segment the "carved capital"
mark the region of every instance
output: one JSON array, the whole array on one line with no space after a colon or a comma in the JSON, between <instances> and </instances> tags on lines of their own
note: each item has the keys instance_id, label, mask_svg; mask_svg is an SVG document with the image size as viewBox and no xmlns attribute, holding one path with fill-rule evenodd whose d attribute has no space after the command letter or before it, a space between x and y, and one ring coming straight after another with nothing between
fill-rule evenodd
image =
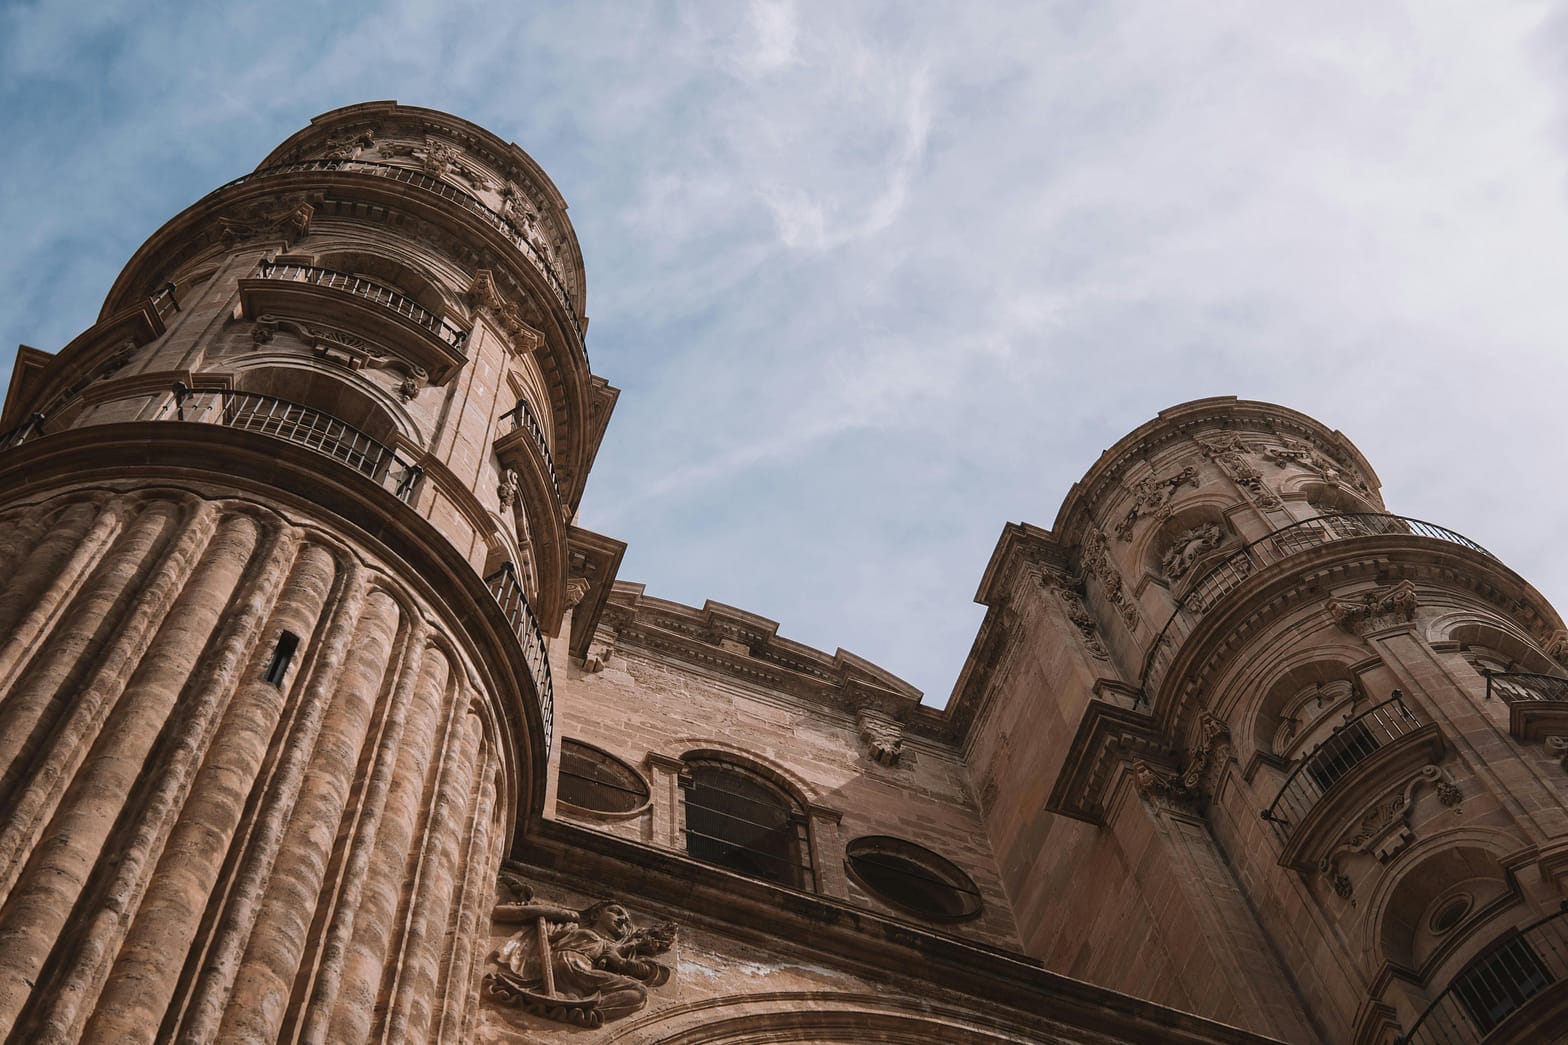
<instances>
[{"instance_id":1,"label":"carved capital","mask_svg":"<svg viewBox=\"0 0 1568 1045\"><path fill-rule=\"evenodd\" d=\"M515 469L507 468L503 474L497 488L497 496L502 510L510 509L517 499L520 488L520 479Z\"/></svg>"},{"instance_id":2,"label":"carved capital","mask_svg":"<svg viewBox=\"0 0 1568 1045\"><path fill-rule=\"evenodd\" d=\"M1413 621L1419 602L1414 584L1407 579L1392 585L1371 590L1347 599L1331 597L1325 601L1325 608L1343 630L1358 636L1377 629Z\"/></svg>"},{"instance_id":3,"label":"carved capital","mask_svg":"<svg viewBox=\"0 0 1568 1045\"><path fill-rule=\"evenodd\" d=\"M565 603L567 608L574 608L581 602L590 589L591 585L588 579L580 576L575 576L568 579L565 591Z\"/></svg>"}]
</instances>

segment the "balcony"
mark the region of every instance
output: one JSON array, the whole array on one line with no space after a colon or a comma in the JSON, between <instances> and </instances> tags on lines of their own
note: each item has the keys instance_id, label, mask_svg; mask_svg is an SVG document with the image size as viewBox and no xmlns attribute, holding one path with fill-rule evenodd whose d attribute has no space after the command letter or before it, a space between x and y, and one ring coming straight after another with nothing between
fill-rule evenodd
<instances>
[{"instance_id":1,"label":"balcony","mask_svg":"<svg viewBox=\"0 0 1568 1045\"><path fill-rule=\"evenodd\" d=\"M474 216L500 233L514 245L544 277L557 301L565 311L586 358L586 349L582 345L583 325L566 284L548 258L547 251L503 216L469 193L439 178L416 169L372 161L341 159L316 159L264 168L239 177L214 190L209 197L234 187L270 177L295 173L328 172L345 172L381 178L408 185L438 196Z\"/></svg>"},{"instance_id":2,"label":"balcony","mask_svg":"<svg viewBox=\"0 0 1568 1045\"><path fill-rule=\"evenodd\" d=\"M1558 911L1508 935L1466 966L1420 1015L1409 1032L1396 1039L1399 1045L1470 1045L1487 1041L1540 1042L1557 1039L1562 1029L1563 992L1550 989L1568 979L1568 900Z\"/></svg>"},{"instance_id":3,"label":"balcony","mask_svg":"<svg viewBox=\"0 0 1568 1045\"><path fill-rule=\"evenodd\" d=\"M341 324L347 311L356 314L355 330L394 343L438 383L465 361L464 346L468 333L434 313L395 288L364 277L310 265L295 263L274 263L263 259L252 276L238 281L244 313L251 318L275 312L301 319Z\"/></svg>"},{"instance_id":4,"label":"balcony","mask_svg":"<svg viewBox=\"0 0 1568 1045\"><path fill-rule=\"evenodd\" d=\"M523 651L534 685L539 703L543 726L545 749L549 749L553 732L553 685L546 644L536 617L517 578L513 562L507 561L485 581L511 624Z\"/></svg>"},{"instance_id":5,"label":"balcony","mask_svg":"<svg viewBox=\"0 0 1568 1045\"><path fill-rule=\"evenodd\" d=\"M266 395L222 389L191 389L176 383L172 406L175 420L217 424L278 438L321 452L369 478L410 504L423 472L420 466L404 459L396 451L334 416L297 403ZM156 420L168 420L170 407L166 405Z\"/></svg>"},{"instance_id":6,"label":"balcony","mask_svg":"<svg viewBox=\"0 0 1568 1045\"><path fill-rule=\"evenodd\" d=\"M1443 741L1437 727L1416 714L1396 689L1391 697L1337 726L1332 734L1307 753L1286 778L1272 802L1260 814L1285 844L1280 860L1281 865L1311 868L1324 845L1339 833L1342 821L1358 813L1366 796L1441 756Z\"/></svg>"},{"instance_id":7,"label":"balcony","mask_svg":"<svg viewBox=\"0 0 1568 1045\"><path fill-rule=\"evenodd\" d=\"M1150 703L1163 682L1166 672L1180 647L1221 599L1263 568L1293 556L1330 543L1355 538L1406 535L1456 544L1496 560L1495 556L1476 543L1449 529L1419 520L1381 513L1328 514L1297 522L1273 532L1228 556L1194 582L1182 597L1145 657L1135 707Z\"/></svg>"},{"instance_id":8,"label":"balcony","mask_svg":"<svg viewBox=\"0 0 1568 1045\"><path fill-rule=\"evenodd\" d=\"M1518 739L1526 741L1540 741L1551 735L1568 732L1568 679L1542 674L1482 670L1486 681L1485 699L1489 701L1496 695L1509 707L1510 733Z\"/></svg>"},{"instance_id":9,"label":"balcony","mask_svg":"<svg viewBox=\"0 0 1568 1045\"><path fill-rule=\"evenodd\" d=\"M521 431L526 433L539 453L545 470L558 500L562 497L558 475L545 431L533 410L525 399L519 399L514 409L501 416L512 421L514 432Z\"/></svg>"}]
</instances>

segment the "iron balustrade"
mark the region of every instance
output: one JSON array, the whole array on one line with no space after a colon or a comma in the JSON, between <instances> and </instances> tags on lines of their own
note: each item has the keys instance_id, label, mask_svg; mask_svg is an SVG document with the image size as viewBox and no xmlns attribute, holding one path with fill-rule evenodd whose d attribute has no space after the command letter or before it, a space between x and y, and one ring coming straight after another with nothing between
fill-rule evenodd
<instances>
[{"instance_id":1,"label":"iron balustrade","mask_svg":"<svg viewBox=\"0 0 1568 1045\"><path fill-rule=\"evenodd\" d=\"M1284 526L1232 553L1197 580L1180 600L1145 657L1135 708L1151 701L1179 647L1223 596L1239 587L1250 576L1261 569L1299 553L1335 541L1368 536L1407 535L1435 539L1463 546L1495 560L1496 556L1464 536L1440 526L1415 519L1383 513L1349 513L1318 516Z\"/></svg>"},{"instance_id":2,"label":"iron balustrade","mask_svg":"<svg viewBox=\"0 0 1568 1045\"><path fill-rule=\"evenodd\" d=\"M0 434L0 450L8 449L43 435L43 425L45 421L45 414L35 413L22 423L5 432Z\"/></svg>"},{"instance_id":3,"label":"iron balustrade","mask_svg":"<svg viewBox=\"0 0 1568 1045\"><path fill-rule=\"evenodd\" d=\"M261 394L223 389L191 389L180 383L175 384L173 404L176 420L213 423L283 439L323 453L367 476L405 502L410 502L424 470L418 465L403 458L397 451L330 414L284 399ZM157 419L167 419L168 404Z\"/></svg>"},{"instance_id":4,"label":"iron balustrade","mask_svg":"<svg viewBox=\"0 0 1568 1045\"><path fill-rule=\"evenodd\" d=\"M1499 672L1483 669L1482 673L1486 680L1485 699L1490 700L1494 692L1510 705L1545 702L1568 704L1568 679L1543 674L1514 672Z\"/></svg>"},{"instance_id":5,"label":"iron balustrade","mask_svg":"<svg viewBox=\"0 0 1568 1045\"><path fill-rule=\"evenodd\" d=\"M1405 705L1400 691L1396 690L1390 698L1337 727L1332 735L1313 748L1289 774L1272 803L1261 812L1262 819L1275 825L1277 830L1286 831L1299 824L1340 779L1378 750L1426 724Z\"/></svg>"},{"instance_id":6,"label":"iron balustrade","mask_svg":"<svg viewBox=\"0 0 1568 1045\"><path fill-rule=\"evenodd\" d=\"M510 623L521 646L538 698L543 726L545 747L549 748L553 731L553 685L546 644L540 627L517 577L514 564L509 560L484 580Z\"/></svg>"},{"instance_id":7,"label":"iron balustrade","mask_svg":"<svg viewBox=\"0 0 1568 1045\"><path fill-rule=\"evenodd\" d=\"M534 412L525 399L519 398L514 409L501 416L512 421L515 430L519 428L526 429L532 437L540 453L553 487L559 500L561 494L560 485L545 431Z\"/></svg>"},{"instance_id":8,"label":"iron balustrade","mask_svg":"<svg viewBox=\"0 0 1568 1045\"><path fill-rule=\"evenodd\" d=\"M371 279L330 269L296 263L278 263L262 259L255 274L258 278L331 287L375 303L408 319L427 330L453 348L461 350L468 334L445 319L436 315L400 291Z\"/></svg>"},{"instance_id":9,"label":"iron balustrade","mask_svg":"<svg viewBox=\"0 0 1568 1045\"><path fill-rule=\"evenodd\" d=\"M423 171L391 164L355 159L327 159L323 158L271 166L248 173L226 183L203 198L208 199L231 188L276 175L306 172L350 172L384 178L416 187L439 196L482 220L501 233L528 258L545 277L555 297L566 313L586 357L586 346L582 344L583 327L566 284L550 261L544 248L515 226L509 219L466 191Z\"/></svg>"},{"instance_id":10,"label":"iron balustrade","mask_svg":"<svg viewBox=\"0 0 1568 1045\"><path fill-rule=\"evenodd\" d=\"M1397 1045L1473 1045L1482 1041L1533 998L1568 978L1568 901L1563 901L1559 910L1512 933L1467 964L1417 1018L1410 1031L1396 1039Z\"/></svg>"}]
</instances>

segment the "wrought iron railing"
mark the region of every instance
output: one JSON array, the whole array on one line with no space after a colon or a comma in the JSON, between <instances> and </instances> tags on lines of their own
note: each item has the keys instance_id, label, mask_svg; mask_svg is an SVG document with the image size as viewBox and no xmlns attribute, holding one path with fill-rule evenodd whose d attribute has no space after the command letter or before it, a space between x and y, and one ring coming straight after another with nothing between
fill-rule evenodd
<instances>
[{"instance_id":1,"label":"wrought iron railing","mask_svg":"<svg viewBox=\"0 0 1568 1045\"><path fill-rule=\"evenodd\" d=\"M1486 680L1485 699L1490 700L1495 694L1511 705L1523 704L1556 703L1568 705L1568 679L1536 673L1500 672L1483 669L1482 673Z\"/></svg>"},{"instance_id":2,"label":"wrought iron railing","mask_svg":"<svg viewBox=\"0 0 1568 1045\"><path fill-rule=\"evenodd\" d=\"M511 624L523 650L526 663L531 674L540 707L546 750L550 744L553 731L553 685L545 640L522 587L517 578L514 563L507 561L486 579L486 583Z\"/></svg>"},{"instance_id":3,"label":"wrought iron railing","mask_svg":"<svg viewBox=\"0 0 1568 1045\"><path fill-rule=\"evenodd\" d=\"M554 295L567 314L582 346L582 323L565 282L549 259L546 250L506 218L469 193L437 177L416 169L367 160L322 158L272 166L248 173L226 183L207 195L211 197L233 187L271 176L291 173L327 171L360 173L412 185L441 197L479 218L506 236L545 277Z\"/></svg>"},{"instance_id":4,"label":"wrought iron railing","mask_svg":"<svg viewBox=\"0 0 1568 1045\"><path fill-rule=\"evenodd\" d=\"M1395 1040L1400 1045L1472 1045L1482 1042L1531 999L1568 978L1568 901L1563 901L1559 910L1508 935L1465 966L1421 1014L1408 1032Z\"/></svg>"},{"instance_id":5,"label":"wrought iron railing","mask_svg":"<svg viewBox=\"0 0 1568 1045\"><path fill-rule=\"evenodd\" d=\"M0 450L8 449L43 435L43 425L46 417L40 413L35 413L21 424L0 434Z\"/></svg>"},{"instance_id":6,"label":"wrought iron railing","mask_svg":"<svg viewBox=\"0 0 1568 1045\"><path fill-rule=\"evenodd\" d=\"M331 287L375 303L408 319L429 331L442 341L456 349L461 349L467 337L467 332L438 316L400 291L368 278L320 267L295 263L276 263L263 258L255 274L258 278Z\"/></svg>"},{"instance_id":7,"label":"wrought iron railing","mask_svg":"<svg viewBox=\"0 0 1568 1045\"><path fill-rule=\"evenodd\" d=\"M1368 536L1409 535L1454 543L1495 559L1486 549L1452 530L1416 519L1381 513L1326 514L1284 526L1223 559L1188 589L1150 647L1144 661L1136 704L1141 705L1151 701L1180 645L1223 596L1236 589L1254 572L1298 553L1335 541Z\"/></svg>"},{"instance_id":8,"label":"wrought iron railing","mask_svg":"<svg viewBox=\"0 0 1568 1045\"><path fill-rule=\"evenodd\" d=\"M424 470L420 466L403 458L392 448L327 413L291 401L255 393L221 389L192 389L176 382L172 404L166 404L158 419L168 419L171 407L176 420L213 423L280 438L317 451L335 459L379 483L405 502L410 502Z\"/></svg>"},{"instance_id":9,"label":"wrought iron railing","mask_svg":"<svg viewBox=\"0 0 1568 1045\"><path fill-rule=\"evenodd\" d=\"M519 398L514 408L502 416L511 420L514 426L514 430L520 428L528 431L541 454L546 470L558 497L561 495L560 485L546 433L533 410L525 399Z\"/></svg>"},{"instance_id":10,"label":"wrought iron railing","mask_svg":"<svg viewBox=\"0 0 1568 1045\"><path fill-rule=\"evenodd\" d=\"M1337 727L1332 735L1314 747L1289 774L1271 804L1261 812L1262 818L1274 825L1279 834L1287 834L1298 825L1334 786L1355 767L1381 748L1427 724L1405 705L1400 691L1395 690L1393 696Z\"/></svg>"}]
</instances>

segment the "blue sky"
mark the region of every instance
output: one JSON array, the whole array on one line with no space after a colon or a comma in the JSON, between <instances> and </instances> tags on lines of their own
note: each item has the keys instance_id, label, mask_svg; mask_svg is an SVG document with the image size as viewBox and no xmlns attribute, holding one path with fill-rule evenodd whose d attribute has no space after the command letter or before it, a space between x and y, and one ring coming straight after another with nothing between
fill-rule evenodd
<instances>
[{"instance_id":1,"label":"blue sky","mask_svg":"<svg viewBox=\"0 0 1568 1045\"><path fill-rule=\"evenodd\" d=\"M56 350L91 322L120 265L159 224L212 187L248 169L315 113L381 97L452 111L521 144L551 175L567 199L586 259L593 368L624 391L583 505L582 524L630 542L621 576L679 602L724 601L777 619L785 636L874 659L944 703L983 613L970 601L999 531L1009 519L1049 525L1065 492L1105 448L1166 405L1225 393L1289 404L1345 431L1379 469L1390 509L1450 526L1485 544L1562 606L1568 596L1563 458L1568 359L1568 17L1548 4L819 3L155 5L95 1L0 6L0 110L10 154L0 189L0 372L8 376L16 343Z\"/></svg>"}]
</instances>

